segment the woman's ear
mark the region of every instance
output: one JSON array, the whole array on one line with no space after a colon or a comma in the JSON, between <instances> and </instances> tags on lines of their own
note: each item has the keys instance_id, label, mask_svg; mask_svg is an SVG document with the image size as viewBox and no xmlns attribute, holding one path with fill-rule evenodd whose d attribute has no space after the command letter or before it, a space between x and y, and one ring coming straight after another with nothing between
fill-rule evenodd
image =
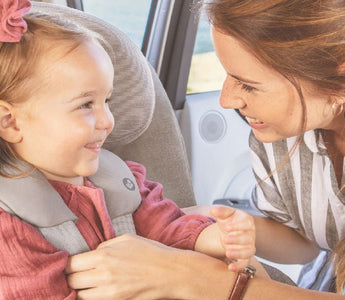
<instances>
[{"instance_id":1,"label":"woman's ear","mask_svg":"<svg viewBox=\"0 0 345 300\"><path fill-rule=\"evenodd\" d=\"M10 143L17 143L21 141L22 139L21 133L19 129L16 124L16 119L13 112L13 106L7 102L0 100L0 137L4 140Z\"/></svg>"},{"instance_id":2,"label":"woman's ear","mask_svg":"<svg viewBox=\"0 0 345 300\"><path fill-rule=\"evenodd\" d=\"M331 104L342 105L344 105L345 103L345 93L339 93L336 95L331 95L329 98Z\"/></svg>"},{"instance_id":3,"label":"woman's ear","mask_svg":"<svg viewBox=\"0 0 345 300\"><path fill-rule=\"evenodd\" d=\"M345 105L345 92L343 91L340 95L336 97L336 104L341 105ZM340 75L344 75L345 73L345 62L343 63L339 66L338 67L338 74Z\"/></svg>"}]
</instances>

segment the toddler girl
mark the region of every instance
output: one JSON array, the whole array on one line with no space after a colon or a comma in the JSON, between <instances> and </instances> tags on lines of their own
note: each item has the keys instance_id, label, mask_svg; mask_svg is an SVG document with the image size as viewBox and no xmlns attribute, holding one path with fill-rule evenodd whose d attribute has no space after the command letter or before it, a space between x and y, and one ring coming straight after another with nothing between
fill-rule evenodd
<instances>
[{"instance_id":1,"label":"toddler girl","mask_svg":"<svg viewBox=\"0 0 345 300\"><path fill-rule=\"evenodd\" d=\"M100 243L126 233L133 233L175 247L200 251L210 255L238 260L230 266L235 270L244 267L254 252L254 225L251 217L241 212L223 208L215 212L219 219L218 226L206 217L195 215L186 215L171 201L162 197L162 188L160 184L146 180L144 166L133 162L124 162L115 155L102 149L102 145L114 126L114 119L108 105L113 88L114 68L99 36L64 20L43 14L28 14L24 20L21 16L30 10L30 1L3 0L0 6L2 25L0 36L0 144L0 293L3 299L75 299L76 292L68 287L64 273L68 256L95 249Z\"/></svg>"}]
</instances>

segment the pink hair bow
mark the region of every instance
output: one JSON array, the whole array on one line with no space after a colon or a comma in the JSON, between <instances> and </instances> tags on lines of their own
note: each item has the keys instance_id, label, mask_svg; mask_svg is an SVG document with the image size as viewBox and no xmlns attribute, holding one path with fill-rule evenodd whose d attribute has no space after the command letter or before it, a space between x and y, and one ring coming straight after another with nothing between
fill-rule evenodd
<instances>
[{"instance_id":1,"label":"pink hair bow","mask_svg":"<svg viewBox=\"0 0 345 300\"><path fill-rule=\"evenodd\" d=\"M0 22L1 20L0 29L0 42L16 42L20 41L22 35L26 32L27 28L27 24L23 18L23 15L27 13L31 9L31 4L29 0L0 0Z\"/></svg>"}]
</instances>

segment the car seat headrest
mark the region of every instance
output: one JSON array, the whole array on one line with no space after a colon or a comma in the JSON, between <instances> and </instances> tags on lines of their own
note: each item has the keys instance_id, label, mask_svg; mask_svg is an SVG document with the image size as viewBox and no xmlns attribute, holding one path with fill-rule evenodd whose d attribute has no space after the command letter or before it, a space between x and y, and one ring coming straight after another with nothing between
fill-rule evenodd
<instances>
[{"instance_id":1,"label":"car seat headrest","mask_svg":"<svg viewBox=\"0 0 345 300\"><path fill-rule=\"evenodd\" d=\"M74 9L54 4L37 2L33 2L31 12L41 12L47 14L60 15L84 27L101 35L105 41L104 47L108 53L114 65L114 90L110 104L110 108L114 116L115 122L115 128L108 138L108 143L115 145L125 145L137 139L147 128L152 120L155 102L155 98L154 87L150 68L147 61L137 46L123 33L115 27L96 17L81 11Z\"/></svg>"}]
</instances>

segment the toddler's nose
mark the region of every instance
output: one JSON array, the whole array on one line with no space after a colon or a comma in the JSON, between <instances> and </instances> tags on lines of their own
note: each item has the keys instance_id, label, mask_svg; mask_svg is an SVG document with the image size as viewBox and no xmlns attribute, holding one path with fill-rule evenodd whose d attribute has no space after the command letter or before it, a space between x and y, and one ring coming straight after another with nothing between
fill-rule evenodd
<instances>
[{"instance_id":1,"label":"toddler's nose","mask_svg":"<svg viewBox=\"0 0 345 300\"><path fill-rule=\"evenodd\" d=\"M113 129L114 125L114 117L108 106L106 105L104 108L100 109L100 110L97 115L97 119L96 124L97 129L105 129L109 132Z\"/></svg>"}]
</instances>

